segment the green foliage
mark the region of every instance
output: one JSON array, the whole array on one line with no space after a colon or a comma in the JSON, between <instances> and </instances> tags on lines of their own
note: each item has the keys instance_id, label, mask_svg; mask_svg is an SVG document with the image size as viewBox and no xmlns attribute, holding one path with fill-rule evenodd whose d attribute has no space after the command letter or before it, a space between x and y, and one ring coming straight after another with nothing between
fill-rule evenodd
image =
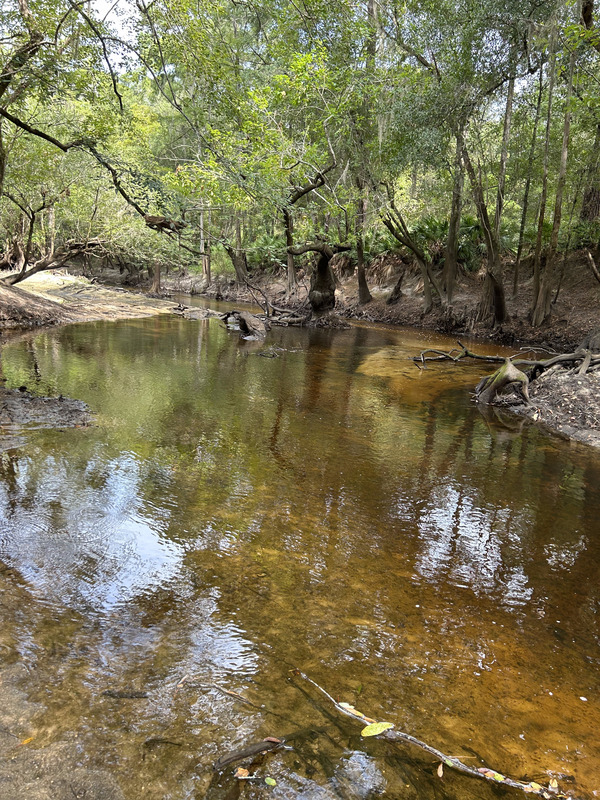
<instances>
[{"instance_id":1,"label":"green foliage","mask_svg":"<svg viewBox=\"0 0 600 800\"><path fill-rule=\"evenodd\" d=\"M535 68L547 64L551 29L558 29L557 79L549 156L548 218L552 207L562 137L559 120L564 104L564 68L574 47L579 65L571 134L581 165L569 164L566 195L574 210L572 243L587 245L598 241L597 227L576 221L584 182L600 181L600 140L597 136L597 29L583 29L568 8L543 0L533 8L522 0L495 2L377 2L377 17L370 19L367 4L310 0L301 5L282 0L251 4L209 0L157 0L145 11L131 0L123 0L123 18L98 16L92 7L33 0L29 18L25 1L7 0L0 11L0 57L7 86L0 85L0 106L60 141L84 141L65 155L50 143L2 120L0 154L6 156L0 214L5 251L27 235L27 212L54 198L36 217L33 235L34 254L71 239L101 238L108 260L198 267L199 256L180 246L179 239L148 230L138 211L186 221L180 242L197 251L202 237L212 240L213 271L232 275L231 261L222 243L245 248L250 269L283 269L287 258L282 219L286 209L293 214L296 243L326 233L331 240L354 242L363 234L367 259L399 246L380 222L391 195L399 203L414 241L440 266L447 241L457 131L462 129L488 208L493 210L498 182L507 73L517 72L517 82L500 243L506 253L517 249L525 180L531 179L532 197L539 198L542 170L543 129L539 124L531 169L528 160L539 83ZM468 177L465 181L458 258L467 269L477 269L485 250ZM35 28L45 43L14 68L7 66ZM104 154L130 204L115 189L115 177L90 156L86 142ZM531 247L535 239L532 202L524 242ZM540 113L543 120L547 98L547 71ZM365 221L357 222L357 209L366 201ZM311 187L292 205L292 199L306 186ZM547 241L551 222L545 222L543 241ZM569 237L564 214L562 242Z\"/></svg>"},{"instance_id":2,"label":"green foliage","mask_svg":"<svg viewBox=\"0 0 600 800\"><path fill-rule=\"evenodd\" d=\"M252 246L248 251L248 264L252 271L259 270L277 272L285 268L286 261L285 258L286 249L285 238L282 232L273 234L263 233L258 235L252 242Z\"/></svg>"}]
</instances>

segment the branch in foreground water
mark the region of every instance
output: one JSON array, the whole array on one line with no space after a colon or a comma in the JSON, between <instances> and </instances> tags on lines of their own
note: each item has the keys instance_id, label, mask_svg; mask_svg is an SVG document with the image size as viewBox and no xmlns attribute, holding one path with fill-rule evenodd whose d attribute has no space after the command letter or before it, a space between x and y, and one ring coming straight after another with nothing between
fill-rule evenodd
<instances>
[{"instance_id":1,"label":"branch in foreground water","mask_svg":"<svg viewBox=\"0 0 600 800\"><path fill-rule=\"evenodd\" d=\"M294 669L292 673L313 685L320 692L333 704L337 711L367 726L363 731L363 735L377 735L390 741L401 741L409 743L434 756L441 763L437 770L440 776L443 772L443 765L474 777L520 790L526 793L540 796L548 800L552 798L573 800L572 796L559 792L556 780L552 779L547 787L541 785L535 782L526 782L515 780L487 767L476 768L465 764L455 757L449 755L405 732L392 729L391 723L377 723L363 714L347 703L338 703L326 690L300 670ZM375 727L386 725L391 727L385 728ZM369 727L373 732L369 732Z\"/></svg>"}]
</instances>

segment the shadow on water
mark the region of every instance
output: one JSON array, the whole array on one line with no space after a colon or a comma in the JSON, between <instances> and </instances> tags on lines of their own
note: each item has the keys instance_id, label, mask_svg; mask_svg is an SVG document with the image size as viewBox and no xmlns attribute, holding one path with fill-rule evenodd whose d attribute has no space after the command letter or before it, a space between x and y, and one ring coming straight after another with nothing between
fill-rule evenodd
<instances>
[{"instance_id":1,"label":"shadow on water","mask_svg":"<svg viewBox=\"0 0 600 800\"><path fill-rule=\"evenodd\" d=\"M360 738L359 728L293 680L289 669L300 667L335 696L375 718L389 721L448 753L517 777L547 783L552 776L583 798L600 791L600 712L598 707L600 546L598 537L600 456L521 423L482 417L468 393L480 377L477 368L418 371L406 356L446 340L390 330L276 330L266 346L279 348L273 359L227 333L217 321L151 320L79 325L38 333L2 349L7 384L85 399L97 418L93 429L31 432L25 449L7 452L0 459L0 545L3 624L0 634L0 670L17 663L27 667L26 696L38 705L30 723L31 747L44 748L76 734L81 763L110 769L128 799L264 797L266 785L232 779L234 766L215 774L211 765L224 754L270 736L288 736L292 748L258 756L256 774L277 781L270 791L276 798L491 798L504 791L447 770L441 780L431 757L402 745Z\"/></svg>"}]
</instances>

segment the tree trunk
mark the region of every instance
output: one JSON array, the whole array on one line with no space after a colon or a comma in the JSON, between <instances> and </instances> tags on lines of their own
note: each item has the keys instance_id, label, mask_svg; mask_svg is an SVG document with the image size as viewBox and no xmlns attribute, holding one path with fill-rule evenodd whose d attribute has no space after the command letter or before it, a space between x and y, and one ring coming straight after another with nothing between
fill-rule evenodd
<instances>
[{"instance_id":1,"label":"tree trunk","mask_svg":"<svg viewBox=\"0 0 600 800\"><path fill-rule=\"evenodd\" d=\"M457 136L454 166L454 176L451 211L447 243L446 243L443 277L444 287L448 304L451 304L456 281L458 262L458 250L463 188L464 184L464 173L462 165L460 141Z\"/></svg>"},{"instance_id":2,"label":"tree trunk","mask_svg":"<svg viewBox=\"0 0 600 800\"><path fill-rule=\"evenodd\" d=\"M504 202L504 196L506 176L506 170L508 158L508 149L512 119L512 113L514 94L515 77L512 74L509 79L507 93L504 121L500 163L499 170L494 226L496 241L500 242L500 230L501 220Z\"/></svg>"},{"instance_id":3,"label":"tree trunk","mask_svg":"<svg viewBox=\"0 0 600 800\"><path fill-rule=\"evenodd\" d=\"M203 250L204 254L203 259L203 274L209 287L212 281L211 270L211 243L209 238L205 237L205 242ZM208 213L208 228L210 233L211 217L211 211L209 208Z\"/></svg>"},{"instance_id":4,"label":"tree trunk","mask_svg":"<svg viewBox=\"0 0 600 800\"><path fill-rule=\"evenodd\" d=\"M202 276L206 282L206 286L210 286L211 281L210 274L210 264L207 257L206 244L204 217L204 209L202 205L200 209L199 227L200 229L200 246L202 270Z\"/></svg>"},{"instance_id":5,"label":"tree trunk","mask_svg":"<svg viewBox=\"0 0 600 800\"><path fill-rule=\"evenodd\" d=\"M558 238L562 214L562 201L565 185L570 134L571 112L571 101L576 54L572 48L570 56L563 128L563 135L560 164L557 185L551 240L546 264L532 316L532 326L537 327L543 323L550 315L552 295L558 283L559 271L557 254L558 246ZM577 21L580 16L580 1L577 5Z\"/></svg>"},{"instance_id":6,"label":"tree trunk","mask_svg":"<svg viewBox=\"0 0 600 800\"><path fill-rule=\"evenodd\" d=\"M331 246L323 242L313 242L293 248L293 255L299 255L309 252L314 252L318 254L317 263L312 272L308 299L314 311L320 313L328 310L334 307L336 286L335 277L331 268L330 262L334 254L352 249L347 245L339 245Z\"/></svg>"},{"instance_id":7,"label":"tree trunk","mask_svg":"<svg viewBox=\"0 0 600 800\"><path fill-rule=\"evenodd\" d=\"M4 181L6 170L7 152L4 144L3 133L3 124L4 120L0 117L0 197L2 197L4 185Z\"/></svg>"},{"instance_id":8,"label":"tree trunk","mask_svg":"<svg viewBox=\"0 0 600 800\"><path fill-rule=\"evenodd\" d=\"M53 255L55 250L56 236L55 206L50 206L48 210L48 226L47 249L49 254Z\"/></svg>"},{"instance_id":9,"label":"tree trunk","mask_svg":"<svg viewBox=\"0 0 600 800\"><path fill-rule=\"evenodd\" d=\"M248 272L247 265L247 258L245 250L242 249L241 225L241 221L238 215L235 222L236 247L234 251L231 251L227 248L229 254L232 260L238 284L245 284Z\"/></svg>"},{"instance_id":10,"label":"tree trunk","mask_svg":"<svg viewBox=\"0 0 600 800\"><path fill-rule=\"evenodd\" d=\"M317 313L322 313L335 307L335 278L329 262L334 253L329 254L325 252L320 252L318 256L317 264L313 269L311 276L309 293L308 298L312 308Z\"/></svg>"},{"instance_id":11,"label":"tree trunk","mask_svg":"<svg viewBox=\"0 0 600 800\"><path fill-rule=\"evenodd\" d=\"M228 245L224 245L225 249L229 256L233 265L238 284L245 284L246 282L248 272L247 267L247 260L246 251L239 249L235 249Z\"/></svg>"},{"instance_id":12,"label":"tree trunk","mask_svg":"<svg viewBox=\"0 0 600 800\"><path fill-rule=\"evenodd\" d=\"M358 301L360 305L368 304L372 299L367 283L365 271L364 248L364 233L366 210L366 199L364 195L365 188L361 181L357 181L359 192L359 198L357 203L356 224L357 273L358 285Z\"/></svg>"},{"instance_id":13,"label":"tree trunk","mask_svg":"<svg viewBox=\"0 0 600 800\"><path fill-rule=\"evenodd\" d=\"M287 289L289 295L297 288L297 277L294 256L290 249L294 246L293 231L293 215L291 209L284 208L283 215L286 243L287 271Z\"/></svg>"},{"instance_id":14,"label":"tree trunk","mask_svg":"<svg viewBox=\"0 0 600 800\"><path fill-rule=\"evenodd\" d=\"M423 280L424 302L424 308L423 313L427 314L433 309L433 297L427 267L425 260L415 255Z\"/></svg>"},{"instance_id":15,"label":"tree trunk","mask_svg":"<svg viewBox=\"0 0 600 800\"><path fill-rule=\"evenodd\" d=\"M386 301L386 305L391 305L397 303L403 294L401 288L403 280L405 276L405 270L403 270L396 282L389 296Z\"/></svg>"},{"instance_id":16,"label":"tree trunk","mask_svg":"<svg viewBox=\"0 0 600 800\"><path fill-rule=\"evenodd\" d=\"M443 304L445 299L442 289L434 276L424 251L415 243L410 234L404 217L395 205L393 198L390 198L391 210L381 217L384 224L395 238L412 252L419 267L424 283L424 314L429 313L433 307L433 300L432 287L436 292Z\"/></svg>"},{"instance_id":17,"label":"tree trunk","mask_svg":"<svg viewBox=\"0 0 600 800\"><path fill-rule=\"evenodd\" d=\"M161 290L161 274L160 263L157 262L153 268L152 282L150 291L154 294L160 294Z\"/></svg>"},{"instance_id":18,"label":"tree trunk","mask_svg":"<svg viewBox=\"0 0 600 800\"><path fill-rule=\"evenodd\" d=\"M478 310L478 319L483 320L492 319L495 325L503 323L507 318L504 288L502 280L499 246L495 233L495 226L492 226L488 213L481 178L477 176L466 147L462 133L458 133L461 140L462 156L470 181L478 217L482 228L487 251L487 257L486 274L481 299Z\"/></svg>"},{"instance_id":19,"label":"tree trunk","mask_svg":"<svg viewBox=\"0 0 600 800\"><path fill-rule=\"evenodd\" d=\"M523 203L517 252L513 276L513 298L517 296L520 267L528 208L530 188L537 140L537 135L543 91L543 63L540 67L539 85L534 124L527 166L527 176L523 199Z\"/></svg>"},{"instance_id":20,"label":"tree trunk","mask_svg":"<svg viewBox=\"0 0 600 800\"><path fill-rule=\"evenodd\" d=\"M533 315L540 287L542 241L543 235L543 227L545 219L545 212L547 201L550 139L552 116L553 90L554 86L556 62L556 32L553 28L550 40L550 67L548 91L548 105L547 109L542 180L542 187L534 258L533 271L533 299L531 313Z\"/></svg>"},{"instance_id":21,"label":"tree trunk","mask_svg":"<svg viewBox=\"0 0 600 800\"><path fill-rule=\"evenodd\" d=\"M487 266L482 296L478 311L478 318L483 321L491 317L494 325L502 324L508 317L507 313L500 252L500 228L504 199L504 191L512 115L514 92L514 76L509 79L505 111L495 213L493 229L490 224L481 179L476 176L472 165L470 173L471 183L475 177L476 186L474 186L475 200L488 251Z\"/></svg>"},{"instance_id":22,"label":"tree trunk","mask_svg":"<svg viewBox=\"0 0 600 800\"><path fill-rule=\"evenodd\" d=\"M600 122L597 126L594 144L587 172L587 185L584 191L582 206L580 214L580 220L585 223L595 222L600 216Z\"/></svg>"}]
</instances>

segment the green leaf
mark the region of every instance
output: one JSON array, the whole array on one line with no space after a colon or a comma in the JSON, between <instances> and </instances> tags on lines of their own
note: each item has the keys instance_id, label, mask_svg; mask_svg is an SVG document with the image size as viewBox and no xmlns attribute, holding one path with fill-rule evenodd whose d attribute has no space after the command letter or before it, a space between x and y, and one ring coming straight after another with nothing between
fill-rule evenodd
<instances>
[{"instance_id":1,"label":"green leaf","mask_svg":"<svg viewBox=\"0 0 600 800\"><path fill-rule=\"evenodd\" d=\"M393 723L385 722L377 722L369 725L364 728L361 732L361 736L365 737L376 736L384 732L385 731L394 727Z\"/></svg>"},{"instance_id":2,"label":"green leaf","mask_svg":"<svg viewBox=\"0 0 600 800\"><path fill-rule=\"evenodd\" d=\"M276 781L271 777L270 776L265 778L265 783L270 786L274 786L276 785Z\"/></svg>"}]
</instances>

